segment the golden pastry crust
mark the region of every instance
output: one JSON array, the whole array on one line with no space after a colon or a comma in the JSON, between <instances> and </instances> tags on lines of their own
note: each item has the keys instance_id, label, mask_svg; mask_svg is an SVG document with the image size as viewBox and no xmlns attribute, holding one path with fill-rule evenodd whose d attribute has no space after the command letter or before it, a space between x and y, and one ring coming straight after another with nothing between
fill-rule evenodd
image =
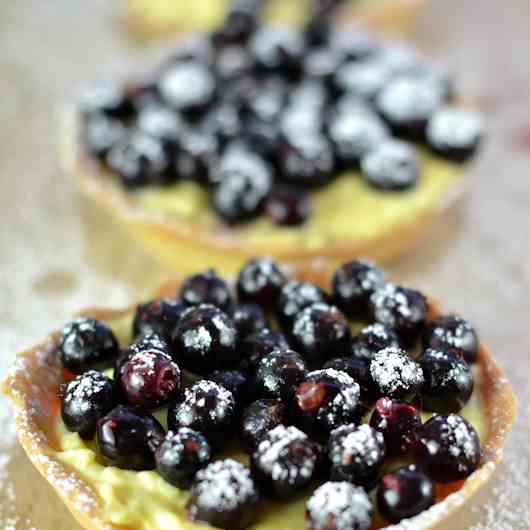
<instances>
[{"instance_id":1,"label":"golden pastry crust","mask_svg":"<svg viewBox=\"0 0 530 530\"><path fill-rule=\"evenodd\" d=\"M58 443L46 428L58 416L60 406L57 394L59 385L65 381L67 375L60 365L56 351L59 333L56 331L34 347L18 355L15 364L3 386L3 390L13 401L17 430L20 442L32 462L42 475L48 480L79 523L88 530L135 530L107 523L102 509L102 503L90 486L78 474L56 458L54 450ZM446 530L454 528L448 520L458 515L461 508L492 476L503 455L503 446L516 414L516 401L513 391L502 370L484 344L480 344L477 365L481 371L481 387L475 390L481 393L487 434L481 441L483 453L480 468L464 481L452 484L438 492L441 500L429 510L406 522L406 530ZM295 274L298 278L310 280L324 287L329 284L330 269L305 268ZM133 306L123 310L87 309L81 313L103 320L113 320L131 314ZM167 282L156 291L156 296L173 295L181 280L175 279ZM429 299L430 320L441 314L438 304ZM384 528L396 530L405 529L401 524ZM381 520L376 520L373 528L383 528Z\"/></svg>"},{"instance_id":2,"label":"golden pastry crust","mask_svg":"<svg viewBox=\"0 0 530 530\"><path fill-rule=\"evenodd\" d=\"M374 0L369 2L363 2L358 6L346 6L341 13L343 20L357 22L379 31L401 35L409 33L415 25L425 6L425 0ZM129 31L141 38L155 38L166 37L190 28L180 24L175 20L162 21L158 18L155 20L148 17L143 9L139 9L132 1L124 1L123 19Z\"/></svg>"},{"instance_id":3,"label":"golden pastry crust","mask_svg":"<svg viewBox=\"0 0 530 530\"><path fill-rule=\"evenodd\" d=\"M300 267L315 263L331 267L356 257L366 257L378 262L387 262L404 254L420 243L464 193L467 187L464 179L457 179L439 198L431 208L423 208L415 217L407 217L393 224L391 230L381 231L369 238L358 240L338 239L331 242L324 242L314 248L304 247L298 244L277 246L272 243L265 248L254 246L242 236L237 227L232 228L220 223L216 227L205 226L161 212L148 212L135 203L130 193L123 189L119 182L86 155L79 140L79 120L73 108L69 106L63 110L60 121L59 156L64 173L75 181L82 191L108 210L154 255L175 271L186 274L215 262L220 272L227 274L234 273L249 259L265 253L287 264ZM352 227L354 231L355 218L351 217Z\"/></svg>"}]
</instances>

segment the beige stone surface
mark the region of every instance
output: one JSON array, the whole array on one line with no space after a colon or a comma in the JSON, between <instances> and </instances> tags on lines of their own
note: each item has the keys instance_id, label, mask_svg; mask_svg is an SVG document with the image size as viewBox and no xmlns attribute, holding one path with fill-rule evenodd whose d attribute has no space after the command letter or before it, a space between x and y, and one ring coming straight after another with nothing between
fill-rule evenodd
<instances>
[{"instance_id":1,"label":"beige stone surface","mask_svg":"<svg viewBox=\"0 0 530 530\"><path fill-rule=\"evenodd\" d=\"M149 291L163 276L163 270L131 242L113 220L87 203L58 171L55 149L56 112L64 98L72 95L81 81L111 72L151 51L127 35L118 21L118 4L107 0L76 1L72 0L1 0L0 5L0 377L5 372L15 352L27 346L70 317L75 308L97 304L121 306ZM490 135L482 156L470 171L471 194L420 249L392 266L393 273L402 280L421 287L443 300L446 307L462 312L476 324L482 336L505 366L519 396L520 414L506 451L506 462L494 484L481 494L452 529L475 527L482 530L530 529L529 487L530 401L530 69L528 65L530 9L529 0L484 0L476 1L440 0L431 2L416 35L420 46L453 67L467 96L486 110ZM0 528L52 530L79 529L43 479L39 477L13 439L11 418L5 402L0 400Z\"/></svg>"}]
</instances>

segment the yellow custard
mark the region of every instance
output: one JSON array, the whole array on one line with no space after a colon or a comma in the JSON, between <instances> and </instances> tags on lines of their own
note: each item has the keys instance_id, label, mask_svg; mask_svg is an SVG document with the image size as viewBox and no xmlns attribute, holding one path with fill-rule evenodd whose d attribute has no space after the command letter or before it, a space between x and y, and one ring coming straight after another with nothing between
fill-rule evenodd
<instances>
[{"instance_id":1,"label":"yellow custard","mask_svg":"<svg viewBox=\"0 0 530 530\"><path fill-rule=\"evenodd\" d=\"M168 483L153 471L128 471L102 465L99 461L92 442L83 441L78 435L68 432L59 417L51 428L53 432L49 433L56 441L54 455L57 459L74 469L100 499L102 506L102 513L106 522L133 530L166 530L171 529L190 530L200 526L186 520L185 509L188 493L178 489ZM311 492L308 491L306 496L296 502L284 503L265 501L260 505L257 524L252 527L258 530L300 530L304 528L304 517L306 501ZM480 439L484 440L487 434L484 422L485 413L480 391L482 387L479 369L475 367L474 372L476 389L471 399L460 414L473 424L479 435ZM132 315L108 321L122 345L131 341L130 334ZM234 446L226 450L219 458L227 456L234 457L246 463L248 458ZM166 420L165 409L162 409L154 413L165 426ZM386 465L390 468L397 466L401 463L396 461ZM430 415L424 414L424 420Z\"/></svg>"},{"instance_id":2,"label":"yellow custard","mask_svg":"<svg viewBox=\"0 0 530 530\"><path fill-rule=\"evenodd\" d=\"M263 216L253 221L240 225L234 231L243 246L250 245L257 254L269 252L272 247L278 253L287 252L294 247L302 251L313 251L327 246L346 242L362 244L391 234L402 225L407 226L440 207L442 200L455 185L463 181L463 172L460 166L423 152L419 183L413 190L401 192L386 192L372 188L363 180L358 172L343 173L331 183L312 192L312 214L304 225L290 228L277 226ZM207 192L196 184L188 182L181 182L166 188L149 188L136 193L133 199L143 211L181 220L213 232L226 228L210 206Z\"/></svg>"}]
</instances>

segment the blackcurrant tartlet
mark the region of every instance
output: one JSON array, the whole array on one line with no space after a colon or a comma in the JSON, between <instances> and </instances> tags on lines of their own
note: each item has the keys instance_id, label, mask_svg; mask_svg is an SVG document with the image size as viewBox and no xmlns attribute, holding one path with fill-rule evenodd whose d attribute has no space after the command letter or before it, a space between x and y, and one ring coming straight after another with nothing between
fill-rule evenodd
<instances>
[{"instance_id":1,"label":"blackcurrant tartlet","mask_svg":"<svg viewBox=\"0 0 530 530\"><path fill-rule=\"evenodd\" d=\"M266 254L295 266L324 261L334 267L354 255L388 259L405 251L424 234L431 223L463 186L464 163L474 158L483 137L480 115L459 108L455 87L447 73L410 48L335 22L333 15L341 2L317 0L301 28L262 21L267 1L234 0L225 22L217 30L185 37L161 64L145 75L124 83L89 84L82 90L75 111L68 111L61 151L65 167L85 190L102 201L157 255L185 274L214 260L220 273L235 272L252 257ZM365 287L349 292L365 273L361 264L358 271L338 271L333 293L334 303L348 315L364 311L378 271L369 271ZM274 303L283 284L280 277L267 279L266 259L243 272L238 285L241 303L256 303L262 295ZM183 287L182 300L188 304L208 303L228 312L229 298L213 272L205 272Z\"/></svg>"},{"instance_id":2,"label":"blackcurrant tartlet","mask_svg":"<svg viewBox=\"0 0 530 530\"><path fill-rule=\"evenodd\" d=\"M515 399L506 378L469 323L460 317L443 315L433 301L417 291L386 281L381 274L376 287L365 286L363 312L335 308L337 277L344 283L359 276L343 272L364 270L365 262L348 262L336 270L294 272L270 260L255 259L243 269L244 287L233 289L234 279L202 272L163 285L146 303L122 311L91 309L40 344L19 357L4 386L15 406L20 441L35 465L51 483L83 526L90 530L197 528L204 524L229 530L250 528L276 529L375 530L406 519L416 528L426 530L434 522L439 526L492 475L515 414ZM323 354L306 347L297 322L306 317L307 345L320 344ZM108 100L109 110L121 113L120 103ZM239 319L234 317L243 304L251 304ZM285 335L278 331L292 321L295 325ZM201 293L195 304L189 297L194 290ZM272 327L256 330L260 321Z\"/></svg>"}]
</instances>

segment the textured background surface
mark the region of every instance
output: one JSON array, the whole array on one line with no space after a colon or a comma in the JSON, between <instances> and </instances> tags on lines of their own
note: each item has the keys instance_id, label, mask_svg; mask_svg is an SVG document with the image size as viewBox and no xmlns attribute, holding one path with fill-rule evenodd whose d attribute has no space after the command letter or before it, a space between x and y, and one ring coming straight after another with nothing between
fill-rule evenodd
<instances>
[{"instance_id":1,"label":"textured background surface","mask_svg":"<svg viewBox=\"0 0 530 530\"><path fill-rule=\"evenodd\" d=\"M127 238L103 213L95 211L58 172L55 151L56 110L63 98L72 94L78 83L143 55L146 47L132 40L119 24L114 2L4 0L0 1L0 377L4 374L15 352L37 340L51 328L65 321L77 307L102 303L119 307L156 284L164 273ZM530 70L528 66L530 9L528 0L466 2L448 0L432 1L418 29L417 38L422 48L452 65L461 83L461 89L488 112L490 137L483 155L471 171L472 194L417 252L394 265L393 274L443 299L447 308L457 309L475 322L483 338L505 365L519 396L520 414L507 448L505 465L496 483L478 498L467 513L478 529L504 530L530 528L529 501L530 373ZM0 400L0 528L54 530L78 527L14 442L8 407Z\"/></svg>"}]
</instances>

